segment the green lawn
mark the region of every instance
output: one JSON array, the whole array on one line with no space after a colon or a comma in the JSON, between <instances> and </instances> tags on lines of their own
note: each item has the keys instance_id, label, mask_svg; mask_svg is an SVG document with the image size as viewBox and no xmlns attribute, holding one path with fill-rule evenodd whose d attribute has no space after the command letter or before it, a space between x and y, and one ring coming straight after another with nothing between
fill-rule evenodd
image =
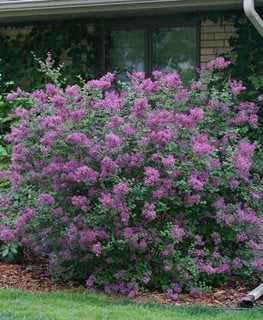
<instances>
[{"instance_id":1,"label":"green lawn","mask_svg":"<svg viewBox=\"0 0 263 320\"><path fill-rule=\"evenodd\" d=\"M263 309L251 310L247 311L213 310L197 307L171 307L152 305L137 305L126 300L116 300L110 299L101 294L69 293L27 293L11 290L0 290L0 320L85 320L104 320L108 319L113 320L149 320L164 320L173 319L184 320L188 319L195 320L208 320L206 319L222 320L226 319L230 320L245 320L262 319Z\"/></svg>"}]
</instances>

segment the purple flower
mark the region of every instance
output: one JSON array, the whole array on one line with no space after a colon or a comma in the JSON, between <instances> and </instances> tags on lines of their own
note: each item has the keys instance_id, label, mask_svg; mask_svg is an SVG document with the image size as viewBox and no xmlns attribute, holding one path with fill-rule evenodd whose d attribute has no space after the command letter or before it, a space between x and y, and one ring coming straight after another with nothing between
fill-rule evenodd
<instances>
[{"instance_id":1,"label":"purple flower","mask_svg":"<svg viewBox=\"0 0 263 320\"><path fill-rule=\"evenodd\" d=\"M256 192L250 191L250 196L252 200L257 201L261 200L262 198L262 194L258 192Z\"/></svg>"},{"instance_id":2,"label":"purple flower","mask_svg":"<svg viewBox=\"0 0 263 320\"><path fill-rule=\"evenodd\" d=\"M8 142L12 142L15 143L19 142L23 140L27 137L29 133L29 129L23 124L22 124L17 128L11 128L11 133L6 135L5 134L4 140Z\"/></svg>"},{"instance_id":3,"label":"purple flower","mask_svg":"<svg viewBox=\"0 0 263 320\"><path fill-rule=\"evenodd\" d=\"M139 118L144 116L148 106L148 102L147 98L138 98L134 100L134 104L132 112L132 115Z\"/></svg>"},{"instance_id":4,"label":"purple flower","mask_svg":"<svg viewBox=\"0 0 263 320\"><path fill-rule=\"evenodd\" d=\"M160 175L159 171L151 167L147 167L145 168L145 172L144 185L147 186L153 186L159 183L160 181Z\"/></svg>"},{"instance_id":5,"label":"purple flower","mask_svg":"<svg viewBox=\"0 0 263 320\"><path fill-rule=\"evenodd\" d=\"M197 82L193 82L191 85L191 89L195 91L199 91L202 90L203 85L201 81L195 81Z\"/></svg>"},{"instance_id":6,"label":"purple flower","mask_svg":"<svg viewBox=\"0 0 263 320\"><path fill-rule=\"evenodd\" d=\"M216 246L217 246L221 243L221 239L219 233L217 232L213 232L211 235L211 237L213 240Z\"/></svg>"},{"instance_id":7,"label":"purple flower","mask_svg":"<svg viewBox=\"0 0 263 320\"><path fill-rule=\"evenodd\" d=\"M122 139L118 136L112 133L111 133L107 135L106 136L106 145L107 149L111 149L118 148L122 145Z\"/></svg>"},{"instance_id":8,"label":"purple flower","mask_svg":"<svg viewBox=\"0 0 263 320\"><path fill-rule=\"evenodd\" d=\"M163 268L166 273L171 272L172 268L172 266L170 264L167 260L164 260L163 265L164 263L164 268Z\"/></svg>"},{"instance_id":9,"label":"purple flower","mask_svg":"<svg viewBox=\"0 0 263 320\"><path fill-rule=\"evenodd\" d=\"M123 129L123 133L129 137L135 137L136 135L136 127L133 125L129 126L128 126L124 128Z\"/></svg>"},{"instance_id":10,"label":"purple flower","mask_svg":"<svg viewBox=\"0 0 263 320\"><path fill-rule=\"evenodd\" d=\"M98 242L92 246L92 251L96 256L100 256L101 254L101 248L102 250L101 245L101 244L102 243Z\"/></svg>"},{"instance_id":11,"label":"purple flower","mask_svg":"<svg viewBox=\"0 0 263 320\"><path fill-rule=\"evenodd\" d=\"M200 298L202 295L201 291L199 291L201 290L195 287L194 287L192 288L191 288L190 292L192 296L196 298Z\"/></svg>"},{"instance_id":12,"label":"purple flower","mask_svg":"<svg viewBox=\"0 0 263 320\"><path fill-rule=\"evenodd\" d=\"M6 100L9 101L15 100L16 98L22 95L23 91L18 87L16 91L16 92L8 94L6 97Z\"/></svg>"},{"instance_id":13,"label":"purple flower","mask_svg":"<svg viewBox=\"0 0 263 320\"><path fill-rule=\"evenodd\" d=\"M134 233L132 229L133 228L126 228L124 232L124 235L125 239L129 239L133 237Z\"/></svg>"},{"instance_id":14,"label":"purple flower","mask_svg":"<svg viewBox=\"0 0 263 320\"><path fill-rule=\"evenodd\" d=\"M182 290L181 285L180 287L177 283L173 283L168 290L167 293L168 298L169 298L174 301L178 300L179 296L179 294L180 294Z\"/></svg>"},{"instance_id":15,"label":"purple flower","mask_svg":"<svg viewBox=\"0 0 263 320\"><path fill-rule=\"evenodd\" d=\"M194 244L200 246L204 246L205 244L204 240L203 242L203 237L198 235L195 237L195 241Z\"/></svg>"},{"instance_id":16,"label":"purple flower","mask_svg":"<svg viewBox=\"0 0 263 320\"><path fill-rule=\"evenodd\" d=\"M98 80L92 80L87 82L86 87L88 90L92 90L95 89L105 91L109 89L110 88L113 81L115 77L114 74L110 73L108 73L102 77Z\"/></svg>"},{"instance_id":17,"label":"purple flower","mask_svg":"<svg viewBox=\"0 0 263 320\"><path fill-rule=\"evenodd\" d=\"M77 169L75 174L74 180L81 181L87 181L90 183L94 183L96 182L98 177L98 173L92 169L87 166L83 166L78 168Z\"/></svg>"},{"instance_id":18,"label":"purple flower","mask_svg":"<svg viewBox=\"0 0 263 320\"><path fill-rule=\"evenodd\" d=\"M83 110L77 110L70 112L70 116L72 121L76 123L77 123L81 121L85 118L85 111Z\"/></svg>"},{"instance_id":19,"label":"purple flower","mask_svg":"<svg viewBox=\"0 0 263 320\"><path fill-rule=\"evenodd\" d=\"M88 210L89 200L84 196L73 196L71 199L71 203L77 208L81 209L82 211L86 211Z\"/></svg>"},{"instance_id":20,"label":"purple flower","mask_svg":"<svg viewBox=\"0 0 263 320\"><path fill-rule=\"evenodd\" d=\"M231 189L235 189L239 186L240 182L234 179L230 179L232 180L229 180L228 184Z\"/></svg>"},{"instance_id":21,"label":"purple flower","mask_svg":"<svg viewBox=\"0 0 263 320\"><path fill-rule=\"evenodd\" d=\"M156 111L152 112L152 113L148 118L146 121L146 126L147 126L153 129L160 125L164 126L171 122L173 115L170 111L163 109L165 110Z\"/></svg>"},{"instance_id":22,"label":"purple flower","mask_svg":"<svg viewBox=\"0 0 263 320\"><path fill-rule=\"evenodd\" d=\"M88 147L91 145L91 142L84 133L74 133L70 135L68 135L65 139L66 141L71 143L74 144L82 145Z\"/></svg>"},{"instance_id":23,"label":"purple flower","mask_svg":"<svg viewBox=\"0 0 263 320\"><path fill-rule=\"evenodd\" d=\"M119 127L123 124L124 124L125 120L125 119L121 117L116 116L114 117L110 120L110 122L104 127L107 129L115 129Z\"/></svg>"},{"instance_id":24,"label":"purple flower","mask_svg":"<svg viewBox=\"0 0 263 320\"><path fill-rule=\"evenodd\" d=\"M177 105L182 105L180 104L186 103L186 102L189 97L189 93L186 89L182 89L180 90L176 93L176 94L174 98L174 100Z\"/></svg>"},{"instance_id":25,"label":"purple flower","mask_svg":"<svg viewBox=\"0 0 263 320\"><path fill-rule=\"evenodd\" d=\"M114 161L108 156L106 156L102 159L101 164L101 172L100 177L105 178L112 178L115 174L118 168L118 166L115 161Z\"/></svg>"},{"instance_id":26,"label":"purple flower","mask_svg":"<svg viewBox=\"0 0 263 320\"><path fill-rule=\"evenodd\" d=\"M67 86L65 90L65 92L66 94L75 98L76 99L74 100L79 99L79 87L76 85L72 85L74 86Z\"/></svg>"},{"instance_id":27,"label":"purple flower","mask_svg":"<svg viewBox=\"0 0 263 320\"><path fill-rule=\"evenodd\" d=\"M204 156L209 154L214 151L214 148L209 139L207 134L198 134L191 139L192 149L193 153L199 156Z\"/></svg>"},{"instance_id":28,"label":"purple flower","mask_svg":"<svg viewBox=\"0 0 263 320\"><path fill-rule=\"evenodd\" d=\"M0 225L0 239L5 243L13 242L15 238L14 234L9 227L5 227Z\"/></svg>"},{"instance_id":29,"label":"purple flower","mask_svg":"<svg viewBox=\"0 0 263 320\"><path fill-rule=\"evenodd\" d=\"M208 182L208 175L204 172L195 172L191 174L188 180L188 182L190 186L193 190L198 191L202 190L204 187Z\"/></svg>"},{"instance_id":30,"label":"purple flower","mask_svg":"<svg viewBox=\"0 0 263 320\"><path fill-rule=\"evenodd\" d=\"M189 112L190 112L190 113L189 117L191 121L197 123L201 121L203 119L204 115L204 111L202 109L195 107L196 108L191 108Z\"/></svg>"},{"instance_id":31,"label":"purple flower","mask_svg":"<svg viewBox=\"0 0 263 320\"><path fill-rule=\"evenodd\" d=\"M93 275L92 275L86 280L86 284L85 282L87 290L91 290L93 287L96 280L96 277Z\"/></svg>"},{"instance_id":32,"label":"purple flower","mask_svg":"<svg viewBox=\"0 0 263 320\"><path fill-rule=\"evenodd\" d=\"M263 260L261 259L256 259L252 262L251 266L253 266L251 267L262 273L263 271Z\"/></svg>"},{"instance_id":33,"label":"purple flower","mask_svg":"<svg viewBox=\"0 0 263 320\"><path fill-rule=\"evenodd\" d=\"M41 194L38 196L38 200L41 205L46 205L50 206L55 204L55 200L54 197L48 194Z\"/></svg>"},{"instance_id":34,"label":"purple flower","mask_svg":"<svg viewBox=\"0 0 263 320\"><path fill-rule=\"evenodd\" d=\"M181 82L180 75L176 72L171 72L173 73L166 74L160 79L161 83L171 89L180 89L182 85L182 80Z\"/></svg>"},{"instance_id":35,"label":"purple flower","mask_svg":"<svg viewBox=\"0 0 263 320\"><path fill-rule=\"evenodd\" d=\"M114 194L119 197L120 197L128 193L129 189L128 187L128 183L124 182L123 182L116 184L114 187Z\"/></svg>"},{"instance_id":36,"label":"purple flower","mask_svg":"<svg viewBox=\"0 0 263 320\"><path fill-rule=\"evenodd\" d=\"M234 158L234 162L238 176L244 180L246 181L249 179L250 173L250 169L253 163L251 158L255 151L256 145L255 143L251 144L251 143L245 141L241 141L239 144L238 148L236 151Z\"/></svg>"},{"instance_id":37,"label":"purple flower","mask_svg":"<svg viewBox=\"0 0 263 320\"><path fill-rule=\"evenodd\" d=\"M55 94L53 98L51 99L53 104L54 104L55 107L59 108L64 107L64 106L66 103L66 98L65 98L59 94Z\"/></svg>"},{"instance_id":38,"label":"purple flower","mask_svg":"<svg viewBox=\"0 0 263 320\"><path fill-rule=\"evenodd\" d=\"M160 129L152 131L149 135L150 140L154 141L155 143L161 147L164 147L166 144L167 143L173 139L173 134L171 130L169 129Z\"/></svg>"},{"instance_id":39,"label":"purple flower","mask_svg":"<svg viewBox=\"0 0 263 320\"><path fill-rule=\"evenodd\" d=\"M179 227L179 225L175 224L172 227L172 232L171 234L172 238L180 242L182 241L182 238L185 233L185 232L184 228Z\"/></svg>"},{"instance_id":40,"label":"purple flower","mask_svg":"<svg viewBox=\"0 0 263 320\"><path fill-rule=\"evenodd\" d=\"M142 212L142 214L146 219L150 221L155 219L157 214L156 213L154 209L155 209L155 205L153 204L151 204L147 202L144 203L144 208Z\"/></svg>"},{"instance_id":41,"label":"purple flower","mask_svg":"<svg viewBox=\"0 0 263 320\"><path fill-rule=\"evenodd\" d=\"M232 93L235 96L233 97L237 97L240 93L246 89L245 85L244 87L242 81L238 81L234 80L233 81L229 81L229 83L230 89Z\"/></svg>"},{"instance_id":42,"label":"purple flower","mask_svg":"<svg viewBox=\"0 0 263 320\"><path fill-rule=\"evenodd\" d=\"M222 70L228 67L231 63L230 61L227 61L223 58L225 57L217 57L217 58L211 61L207 64L208 69L213 70Z\"/></svg>"},{"instance_id":43,"label":"purple flower","mask_svg":"<svg viewBox=\"0 0 263 320\"><path fill-rule=\"evenodd\" d=\"M33 218L35 214L35 210L31 208L27 208L23 210L21 215L16 219L15 225L17 230L22 231L23 229L30 220L33 219Z\"/></svg>"},{"instance_id":44,"label":"purple flower","mask_svg":"<svg viewBox=\"0 0 263 320\"><path fill-rule=\"evenodd\" d=\"M192 207L196 204L198 204L201 200L201 196L199 195L192 195L188 193L184 196L185 207L188 208Z\"/></svg>"},{"instance_id":45,"label":"purple flower","mask_svg":"<svg viewBox=\"0 0 263 320\"><path fill-rule=\"evenodd\" d=\"M119 270L114 274L113 275L114 278L119 280L120 279L121 279L125 276L127 272L126 271L122 269L123 270Z\"/></svg>"},{"instance_id":46,"label":"purple flower","mask_svg":"<svg viewBox=\"0 0 263 320\"><path fill-rule=\"evenodd\" d=\"M110 194L104 193L102 193L100 198L99 199L100 202L104 207L114 209L116 207L114 199L112 198Z\"/></svg>"},{"instance_id":47,"label":"purple flower","mask_svg":"<svg viewBox=\"0 0 263 320\"><path fill-rule=\"evenodd\" d=\"M43 129L57 129L58 126L62 124L64 120L63 119L61 116L48 116L42 120L41 121L39 125L40 128Z\"/></svg>"},{"instance_id":48,"label":"purple flower","mask_svg":"<svg viewBox=\"0 0 263 320\"><path fill-rule=\"evenodd\" d=\"M145 285L149 284L150 280L151 281L152 272L151 271L147 271L144 275L144 277L142 281L144 285L145 283Z\"/></svg>"},{"instance_id":49,"label":"purple flower","mask_svg":"<svg viewBox=\"0 0 263 320\"><path fill-rule=\"evenodd\" d=\"M243 267L243 263L242 263L240 258L238 257L236 258L232 261L233 268L236 269L242 269Z\"/></svg>"}]
</instances>

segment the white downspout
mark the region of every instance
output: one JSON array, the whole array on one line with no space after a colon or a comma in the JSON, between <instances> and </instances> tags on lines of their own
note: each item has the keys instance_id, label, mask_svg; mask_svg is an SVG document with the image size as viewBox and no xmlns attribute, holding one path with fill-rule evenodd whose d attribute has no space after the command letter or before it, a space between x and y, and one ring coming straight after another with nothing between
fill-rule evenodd
<instances>
[{"instance_id":1,"label":"white downspout","mask_svg":"<svg viewBox=\"0 0 263 320\"><path fill-rule=\"evenodd\" d=\"M256 11L255 8L254 0L244 0L244 1L243 5L245 14L250 21L258 31L261 35L263 38L263 21Z\"/></svg>"}]
</instances>

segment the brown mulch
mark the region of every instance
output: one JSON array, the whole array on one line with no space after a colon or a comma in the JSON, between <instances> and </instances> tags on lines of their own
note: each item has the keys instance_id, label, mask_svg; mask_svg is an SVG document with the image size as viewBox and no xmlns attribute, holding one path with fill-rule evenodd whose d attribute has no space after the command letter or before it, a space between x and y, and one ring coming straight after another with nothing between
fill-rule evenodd
<instances>
[{"instance_id":1,"label":"brown mulch","mask_svg":"<svg viewBox=\"0 0 263 320\"><path fill-rule=\"evenodd\" d=\"M0 262L0 289L15 289L25 291L33 291L46 292L66 290L67 288L66 286L60 285L51 281L44 271L44 267L42 264L30 265L26 265L6 264Z\"/></svg>"},{"instance_id":2,"label":"brown mulch","mask_svg":"<svg viewBox=\"0 0 263 320\"><path fill-rule=\"evenodd\" d=\"M77 284L71 283L64 285L58 284L51 281L46 273L46 265L42 263L26 264L19 265L13 264L7 264L0 262L0 289L15 289L24 291L39 292L64 291L68 289L73 289L77 287ZM254 288L259 284L246 282L237 280L228 284L228 287L218 289L214 289L200 298L195 298L188 294L182 294L178 300L174 302L167 298L164 294L156 293L146 293L141 295L134 299L135 302L142 303L152 302L153 303L180 306L198 305L212 307L238 307L241 298L245 296L248 292ZM263 297L257 301L256 306L263 306Z\"/></svg>"},{"instance_id":3,"label":"brown mulch","mask_svg":"<svg viewBox=\"0 0 263 320\"><path fill-rule=\"evenodd\" d=\"M184 306L197 305L206 307L221 308L226 307L228 308L239 307L240 301L248 292L244 287L238 287L235 289L215 289L199 298L195 298L189 294L185 294L181 295L177 301L172 301L163 294L157 293L150 293L143 294L135 299L136 302L141 303L145 303L150 302L158 304L164 304L178 306ZM263 299L257 300L255 306L263 306Z\"/></svg>"}]
</instances>

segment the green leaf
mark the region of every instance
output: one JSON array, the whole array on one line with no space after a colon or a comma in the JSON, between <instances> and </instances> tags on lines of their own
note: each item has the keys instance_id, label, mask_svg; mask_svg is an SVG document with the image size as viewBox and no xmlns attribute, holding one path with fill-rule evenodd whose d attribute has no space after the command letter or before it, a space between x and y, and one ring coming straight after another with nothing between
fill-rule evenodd
<instances>
[{"instance_id":1,"label":"green leaf","mask_svg":"<svg viewBox=\"0 0 263 320\"><path fill-rule=\"evenodd\" d=\"M4 251L3 249L2 256L3 257L7 257L9 253L9 249L7 247Z\"/></svg>"}]
</instances>

